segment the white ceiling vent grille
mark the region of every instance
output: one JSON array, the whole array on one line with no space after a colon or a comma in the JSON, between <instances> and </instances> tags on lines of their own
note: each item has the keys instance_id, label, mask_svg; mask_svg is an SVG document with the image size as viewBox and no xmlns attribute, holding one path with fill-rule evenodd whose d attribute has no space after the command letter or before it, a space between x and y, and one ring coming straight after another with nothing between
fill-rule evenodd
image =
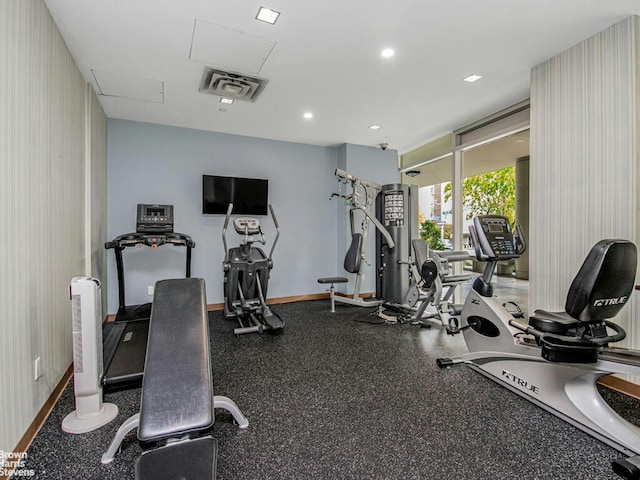
<instances>
[{"instance_id":1,"label":"white ceiling vent grille","mask_svg":"<svg viewBox=\"0 0 640 480\"><path fill-rule=\"evenodd\" d=\"M255 102L258 97L268 82L268 80L224 71L207 67L205 67L199 90L200 92L234 99L244 101Z\"/></svg>"}]
</instances>

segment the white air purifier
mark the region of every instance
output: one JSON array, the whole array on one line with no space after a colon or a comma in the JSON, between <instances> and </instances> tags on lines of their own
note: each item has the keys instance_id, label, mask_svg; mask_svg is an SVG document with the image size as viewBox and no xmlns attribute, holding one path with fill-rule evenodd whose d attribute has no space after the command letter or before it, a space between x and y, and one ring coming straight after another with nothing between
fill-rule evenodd
<instances>
[{"instance_id":1,"label":"white air purifier","mask_svg":"<svg viewBox=\"0 0 640 480\"><path fill-rule=\"evenodd\" d=\"M116 417L118 410L116 405L108 403L103 403L101 382L103 374L101 287L98 279L85 277L73 277L70 287L72 306L73 351L74 367L74 386L76 410L65 417L62 423L62 430L68 433L75 434L85 433L96 429L108 423Z\"/></svg>"}]
</instances>

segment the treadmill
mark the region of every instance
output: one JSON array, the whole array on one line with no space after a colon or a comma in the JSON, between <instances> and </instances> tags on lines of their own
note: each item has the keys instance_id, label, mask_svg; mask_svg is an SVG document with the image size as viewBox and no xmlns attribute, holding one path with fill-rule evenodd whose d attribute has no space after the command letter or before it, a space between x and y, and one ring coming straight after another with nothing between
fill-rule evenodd
<instances>
[{"instance_id":1,"label":"treadmill","mask_svg":"<svg viewBox=\"0 0 640 480\"><path fill-rule=\"evenodd\" d=\"M105 391L121 390L140 387L142 383L151 308L151 303L127 306L125 300L124 261L122 253L125 248L143 246L147 246L154 249L167 244L186 247L186 258L185 277L191 277L191 251L196 245L189 235L173 232L173 205L138 204L137 213L136 232L124 234L105 244L105 248L114 250L116 261L118 284L119 307L114 321L106 323L103 330L103 350L104 372L102 381Z\"/></svg>"}]
</instances>

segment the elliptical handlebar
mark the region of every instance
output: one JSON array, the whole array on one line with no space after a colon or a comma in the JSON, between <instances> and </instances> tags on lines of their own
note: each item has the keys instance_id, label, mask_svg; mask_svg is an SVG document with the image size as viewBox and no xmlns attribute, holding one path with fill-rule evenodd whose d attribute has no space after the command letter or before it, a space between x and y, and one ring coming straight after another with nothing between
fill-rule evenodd
<instances>
[{"instance_id":1,"label":"elliptical handlebar","mask_svg":"<svg viewBox=\"0 0 640 480\"><path fill-rule=\"evenodd\" d=\"M229 251L226 238L226 233L231 215L233 211L233 204L230 203L227 210L222 235L223 245L225 253L224 262L226 265L229 261ZM269 254L269 259L271 261L274 250L279 238L280 234L279 224L275 215L272 205L268 204L269 210L276 229L276 235ZM259 226L259 233L262 239L257 242L264 244L266 243L264 233L261 226ZM245 235L246 239L249 235L248 226L246 226Z\"/></svg>"},{"instance_id":2,"label":"elliptical handlebar","mask_svg":"<svg viewBox=\"0 0 640 480\"><path fill-rule=\"evenodd\" d=\"M229 259L228 257L229 251L227 246L226 237L226 233L228 226L229 220L231 216L233 209L233 203L230 203L228 207L224 225L222 233L223 245L225 253L224 261L226 265L226 262L227 264Z\"/></svg>"},{"instance_id":3,"label":"elliptical handlebar","mask_svg":"<svg viewBox=\"0 0 640 480\"><path fill-rule=\"evenodd\" d=\"M268 206L273 221L276 229L276 236L273 243L268 257L271 262L272 259L272 255L274 251L275 247L280 235L280 231L278 222L271 204L269 204Z\"/></svg>"}]
</instances>

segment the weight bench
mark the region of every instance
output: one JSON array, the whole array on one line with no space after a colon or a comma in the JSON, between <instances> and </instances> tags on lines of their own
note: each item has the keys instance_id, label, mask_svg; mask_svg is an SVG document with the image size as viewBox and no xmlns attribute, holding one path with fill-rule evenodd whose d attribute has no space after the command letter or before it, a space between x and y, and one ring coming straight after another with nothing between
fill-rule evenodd
<instances>
[{"instance_id":1,"label":"weight bench","mask_svg":"<svg viewBox=\"0 0 640 480\"><path fill-rule=\"evenodd\" d=\"M329 290L330 294L331 304L331 313L335 313L335 288L334 284L339 283L344 283L348 282L348 279L343 277L326 277L317 279L318 283L323 284L330 284Z\"/></svg>"},{"instance_id":2,"label":"weight bench","mask_svg":"<svg viewBox=\"0 0 640 480\"><path fill-rule=\"evenodd\" d=\"M217 451L217 440L209 435L214 423L214 408L222 408L229 411L241 428L248 428L248 421L233 401L225 396L213 396L213 389L207 309L204 280L197 278L160 280L155 285L140 405L140 412L127 419L118 430L101 462L106 465L112 461L124 438L132 430L138 428L137 436L142 445L164 446L143 453L136 461L135 476L136 480L151 479L194 479L215 478Z\"/></svg>"},{"instance_id":3,"label":"weight bench","mask_svg":"<svg viewBox=\"0 0 640 480\"><path fill-rule=\"evenodd\" d=\"M347 272L356 274L356 288L353 299L345 298L341 297L338 301L362 306L363 299L359 295L359 284L360 272L362 261L363 235L360 233L354 233L352 236L352 241L345 255L343 266ZM339 283L347 283L348 279L344 277L325 277L316 279L319 284L331 284L329 289L331 302L331 312L335 313L335 288L334 284ZM378 304L372 303L372 307Z\"/></svg>"}]
</instances>

